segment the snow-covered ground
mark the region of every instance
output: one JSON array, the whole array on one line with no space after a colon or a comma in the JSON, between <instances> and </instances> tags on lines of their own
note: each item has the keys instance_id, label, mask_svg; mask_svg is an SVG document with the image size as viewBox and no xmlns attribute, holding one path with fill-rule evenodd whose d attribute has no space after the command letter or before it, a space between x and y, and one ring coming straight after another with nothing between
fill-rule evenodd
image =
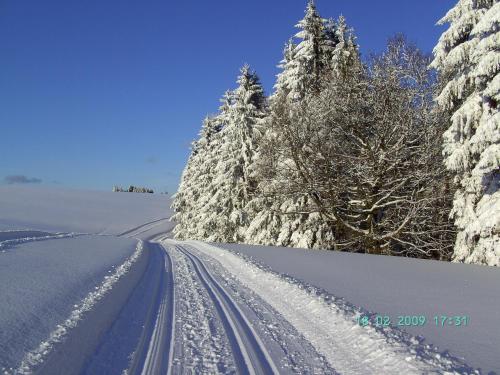
<instances>
[{"instance_id":1,"label":"snow-covered ground","mask_svg":"<svg viewBox=\"0 0 500 375\"><path fill-rule=\"evenodd\" d=\"M193 241L181 242L170 239L171 224L165 218L170 215L168 197L139 194L8 188L0 196L0 371L6 374L93 374L221 373L256 374L290 373L301 374L457 374L500 372L499 351L500 333L494 317L500 308L499 297L500 274L497 269L416 260L327 252L240 245L212 245ZM402 330L391 327L360 326L358 320L370 311L389 316L397 322L397 315L427 315L427 325ZM433 315L466 315L470 320L466 326L435 327Z\"/></svg>"},{"instance_id":2,"label":"snow-covered ground","mask_svg":"<svg viewBox=\"0 0 500 375\"><path fill-rule=\"evenodd\" d=\"M475 368L480 368L486 373L493 371L500 374L500 326L498 322L498 313L500 309L500 272L499 268L404 258L334 252L259 246L230 244L218 244L217 246L229 249L275 271L314 286L329 295L341 298L349 305L363 309L364 313L370 313L389 316L392 322L398 323L398 316L412 315L423 315L427 317L427 323L423 325L398 327L411 334L425 338L425 343L437 346L440 351L449 351L451 355L464 358L466 363ZM470 319L466 326L458 326L454 324L436 325L433 316L466 316Z\"/></svg>"},{"instance_id":3,"label":"snow-covered ground","mask_svg":"<svg viewBox=\"0 0 500 375\"><path fill-rule=\"evenodd\" d=\"M132 193L119 193L95 191L86 191L37 187L25 187L17 186L0 186L0 231L20 229L33 229L50 232L68 232L110 234L116 235L147 223L157 221L156 224L161 226L161 232L169 229L172 225L167 220L170 216L170 199L167 195Z\"/></svg>"},{"instance_id":4,"label":"snow-covered ground","mask_svg":"<svg viewBox=\"0 0 500 375\"><path fill-rule=\"evenodd\" d=\"M137 239L146 239L171 230L172 224L168 221L170 200L167 196L143 194L102 192L10 186L0 188L0 373L28 373L32 371L43 373L73 373L94 354L97 345L101 345L103 331L107 332L117 319L118 314L143 275L150 258L148 252L142 250L142 243ZM63 349L70 354L64 362L56 353Z\"/></svg>"},{"instance_id":5,"label":"snow-covered ground","mask_svg":"<svg viewBox=\"0 0 500 375\"><path fill-rule=\"evenodd\" d=\"M0 362L2 367L11 367L23 360L26 351L37 351L40 344L56 331L58 325L65 321L78 304L91 292L101 284L104 279L112 274L116 266L123 263L132 254L136 247L136 241L128 238L116 238L100 236L83 236L75 238L65 238L25 243L0 254L0 328Z\"/></svg>"}]
</instances>

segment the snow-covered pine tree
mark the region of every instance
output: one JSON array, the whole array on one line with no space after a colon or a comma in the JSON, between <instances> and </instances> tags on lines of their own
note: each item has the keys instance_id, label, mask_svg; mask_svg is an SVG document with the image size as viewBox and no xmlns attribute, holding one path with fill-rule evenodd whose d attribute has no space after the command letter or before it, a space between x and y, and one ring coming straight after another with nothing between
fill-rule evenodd
<instances>
[{"instance_id":1,"label":"snow-covered pine tree","mask_svg":"<svg viewBox=\"0 0 500 375\"><path fill-rule=\"evenodd\" d=\"M198 189L202 189L203 193L196 197L196 210L190 217L190 225L196 233L190 234L189 238L200 238L208 241L225 242L242 241L244 232L249 223L245 208L255 188L255 183L253 175L253 163L260 131L259 126L260 121L266 116L267 104L263 89L255 72L246 64L241 70L238 80L238 88L227 97L218 117L222 118L223 126L217 134L217 147L210 152L205 158L205 181L195 180L191 181Z\"/></svg>"},{"instance_id":2,"label":"snow-covered pine tree","mask_svg":"<svg viewBox=\"0 0 500 375\"><path fill-rule=\"evenodd\" d=\"M278 66L282 70L277 76L276 82L274 86L275 93L271 96L270 100L272 104L273 97L277 94L282 94L286 95L292 90L291 85L291 77L292 73L295 69L296 62L295 59L295 45L292 38L287 41L283 50L283 58Z\"/></svg>"},{"instance_id":3,"label":"snow-covered pine tree","mask_svg":"<svg viewBox=\"0 0 500 375\"><path fill-rule=\"evenodd\" d=\"M198 140L192 143L192 151L182 175L180 185L178 190L174 197L172 208L175 212L171 220L176 222L174 233L175 237L179 239L203 239L206 234L202 229L199 223L200 219L199 211L207 201L209 197L209 187L212 181L212 175L213 167L216 162L215 158L219 149L221 144L219 135L225 123L227 109L230 104L232 93L226 92L222 100L223 103L220 109L220 113L216 116L205 118Z\"/></svg>"},{"instance_id":4,"label":"snow-covered pine tree","mask_svg":"<svg viewBox=\"0 0 500 375\"><path fill-rule=\"evenodd\" d=\"M282 64L283 71L278 80L279 87L276 89L286 89L285 94L292 100L300 100L310 93L318 92L321 84L321 78L324 77L324 73L331 69L330 63L337 41L335 38L334 25L331 21L321 18L316 8L313 0L309 0L305 13L305 17L299 21L296 26L300 31L294 35L297 42L295 46L292 42L289 42L285 51L285 58Z\"/></svg>"},{"instance_id":5,"label":"snow-covered pine tree","mask_svg":"<svg viewBox=\"0 0 500 375\"><path fill-rule=\"evenodd\" d=\"M336 43L331 62L332 65L331 70L334 76L334 79L338 79L342 76L355 72L358 73L361 69L361 62L358 45L356 43L356 39L352 29L348 27L345 17L340 15L336 24L330 21L330 25L336 25L334 28L333 33Z\"/></svg>"},{"instance_id":6,"label":"snow-covered pine tree","mask_svg":"<svg viewBox=\"0 0 500 375\"><path fill-rule=\"evenodd\" d=\"M437 98L439 106L450 113L450 126L444 134L444 152L447 168L454 173L459 187L455 194L454 205L452 212L458 231L454 252L454 261L500 266L500 118L498 104L500 100L500 3L494 0L461 0L438 22L441 24L450 23L449 29L442 34L434 50L434 60L431 66L436 68L447 82Z\"/></svg>"},{"instance_id":7,"label":"snow-covered pine tree","mask_svg":"<svg viewBox=\"0 0 500 375\"><path fill-rule=\"evenodd\" d=\"M251 243L312 248L331 247L333 242L332 229L323 219L315 207L308 188L299 190L290 186L291 179L297 177L296 168L292 167L291 154L297 153L297 145L289 135L306 136L297 128L297 132L293 131L294 124L290 120L290 115L313 96L318 95L325 83L336 76L333 71L340 68L348 70L345 65L356 63L355 58L359 58L353 35L347 27L343 18L339 19L340 30L335 21L322 19L317 11L313 1L309 1L305 13L305 17L295 26L301 30L295 35L296 45L292 38L285 46L284 57L279 66L283 70L278 74L274 93L271 99L271 114L266 120L266 131L258 159L260 187L259 195L249 205L253 212L252 221L246 233L246 242ZM323 129L316 127L308 130L317 133Z\"/></svg>"}]
</instances>

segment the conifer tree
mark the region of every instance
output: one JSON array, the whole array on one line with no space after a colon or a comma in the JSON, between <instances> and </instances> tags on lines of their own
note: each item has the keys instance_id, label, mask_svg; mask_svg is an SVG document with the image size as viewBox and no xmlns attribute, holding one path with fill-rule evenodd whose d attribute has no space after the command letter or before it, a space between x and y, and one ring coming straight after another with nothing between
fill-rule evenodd
<instances>
[{"instance_id":1,"label":"conifer tree","mask_svg":"<svg viewBox=\"0 0 500 375\"><path fill-rule=\"evenodd\" d=\"M343 18L339 19L340 29L335 21L322 19L317 11L313 1L309 1L305 13L305 17L295 26L301 30L295 35L296 45L291 39L285 46L284 57L279 66L282 70L278 76L271 102L270 116L266 120L266 129L258 162L260 185L259 195L252 201L253 219L246 233L246 241L250 243L313 248L322 247L331 247L333 242L332 230L316 211L309 190L291 191L288 183L294 174L292 155L297 153L297 137L310 136L304 133L299 134L300 128L294 128L292 119L300 106L306 106L311 97L319 94L325 82L336 77L334 70L341 69L348 70L346 65L356 63L355 59L359 57L352 33L347 27ZM308 130L320 134L330 130L317 126Z\"/></svg>"},{"instance_id":2,"label":"conifer tree","mask_svg":"<svg viewBox=\"0 0 500 375\"><path fill-rule=\"evenodd\" d=\"M361 69L361 61L359 53L359 49L356 43L356 39L352 30L348 26L344 16L339 16L334 32L334 39L336 43L331 62L331 71L333 74L333 79L338 79L350 73L358 73Z\"/></svg>"},{"instance_id":3,"label":"conifer tree","mask_svg":"<svg viewBox=\"0 0 500 375\"><path fill-rule=\"evenodd\" d=\"M500 51L500 2L492 0L461 0L438 22L442 24L449 23L449 29L444 32L434 50L434 59L432 66L437 68L446 83L437 98L437 102L442 109L450 114L450 126L444 134L443 150L447 168L454 173L458 188L455 194L454 204L452 212L458 231L454 252L454 261L494 265L500 266L500 118L498 105L500 98Z\"/></svg>"},{"instance_id":4,"label":"conifer tree","mask_svg":"<svg viewBox=\"0 0 500 375\"><path fill-rule=\"evenodd\" d=\"M178 222L174 232L178 239L201 239L211 241L233 242L242 240L242 233L248 224L248 219L245 207L255 189L255 183L253 175L253 164L259 136L259 122L266 116L267 104L263 89L255 72L247 65L242 68L238 81L239 87L234 91L225 92L219 114L212 118L207 118L200 133L200 139L193 144L192 153L183 174L179 190L174 199L173 207L176 212L173 219Z\"/></svg>"},{"instance_id":5,"label":"conifer tree","mask_svg":"<svg viewBox=\"0 0 500 375\"><path fill-rule=\"evenodd\" d=\"M208 214L203 218L202 226L212 229L209 237L210 241L241 242L249 219L245 207L248 203L255 189L255 183L253 175L253 166L260 130L260 121L266 116L267 104L263 89L255 72L246 64L241 70L237 81L239 86L234 92L234 100L227 113L228 121L221 133L222 142L217 158L217 163L214 167L211 197L202 210Z\"/></svg>"},{"instance_id":6,"label":"conifer tree","mask_svg":"<svg viewBox=\"0 0 500 375\"><path fill-rule=\"evenodd\" d=\"M198 224L197 212L206 202L207 188L211 181L211 168L214 156L220 145L218 134L221 130L223 125L224 110L222 105L221 113L217 116L205 118L200 134L200 138L192 144L192 151L182 175L180 185L178 191L174 196L172 207L175 212L171 219L177 223L174 229L174 236L179 239L204 239L204 234ZM225 98L229 95L226 93Z\"/></svg>"},{"instance_id":7,"label":"conifer tree","mask_svg":"<svg viewBox=\"0 0 500 375\"><path fill-rule=\"evenodd\" d=\"M305 17L295 26L300 30L294 37L297 41L296 45L289 41L285 50L285 58L282 64L283 71L280 75L278 82L282 89L287 90L283 93L291 100L300 100L310 93L318 92L320 88L321 80L325 73L330 70L330 62L337 42L335 38L334 25L328 20L321 18L316 8L313 0L309 0L305 13Z\"/></svg>"}]
</instances>

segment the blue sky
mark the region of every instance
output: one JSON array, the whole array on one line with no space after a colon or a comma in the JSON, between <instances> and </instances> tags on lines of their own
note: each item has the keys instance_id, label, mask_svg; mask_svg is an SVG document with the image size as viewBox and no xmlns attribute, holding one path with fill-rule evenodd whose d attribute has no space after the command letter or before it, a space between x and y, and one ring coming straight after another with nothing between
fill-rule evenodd
<instances>
[{"instance_id":1,"label":"blue sky","mask_svg":"<svg viewBox=\"0 0 500 375\"><path fill-rule=\"evenodd\" d=\"M268 94L272 87L285 41L295 33L294 24L303 17L306 0L255 0L249 1L219 0L163 1L115 0L0 0L0 183L37 183L87 189L110 190L113 185L145 185L161 190L175 191L189 152L190 141L195 140L205 114L216 112L222 92L234 87L239 68L247 62L258 72ZM402 31L423 50L430 52L444 28L435 26L436 21L454 4L455 0L359 0L317 0L316 4L321 15L326 18L343 14L354 29L363 54L383 49L388 37Z\"/></svg>"}]
</instances>

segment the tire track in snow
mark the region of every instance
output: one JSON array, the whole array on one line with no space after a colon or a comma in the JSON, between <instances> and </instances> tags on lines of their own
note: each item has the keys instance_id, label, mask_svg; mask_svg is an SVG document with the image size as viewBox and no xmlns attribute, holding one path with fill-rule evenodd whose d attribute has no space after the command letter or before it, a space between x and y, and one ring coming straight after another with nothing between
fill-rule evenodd
<instances>
[{"instance_id":1,"label":"tire track in snow","mask_svg":"<svg viewBox=\"0 0 500 375\"><path fill-rule=\"evenodd\" d=\"M202 260L181 245L177 245L176 248L189 259L195 270L202 284L206 289L212 300L222 322L231 345L238 369L240 374L278 374L279 372L270 355L267 351L263 343L244 314L235 302L219 283L215 280L206 267Z\"/></svg>"},{"instance_id":2,"label":"tire track in snow","mask_svg":"<svg viewBox=\"0 0 500 375\"><path fill-rule=\"evenodd\" d=\"M173 345L175 326L175 316L174 273L173 263L171 258L166 249L162 247L164 255L164 276L161 281L162 285L159 291L161 298L158 312L145 357L141 373L142 375L163 374L169 374L172 368L173 352ZM160 247L161 245L155 243L151 245Z\"/></svg>"}]
</instances>

